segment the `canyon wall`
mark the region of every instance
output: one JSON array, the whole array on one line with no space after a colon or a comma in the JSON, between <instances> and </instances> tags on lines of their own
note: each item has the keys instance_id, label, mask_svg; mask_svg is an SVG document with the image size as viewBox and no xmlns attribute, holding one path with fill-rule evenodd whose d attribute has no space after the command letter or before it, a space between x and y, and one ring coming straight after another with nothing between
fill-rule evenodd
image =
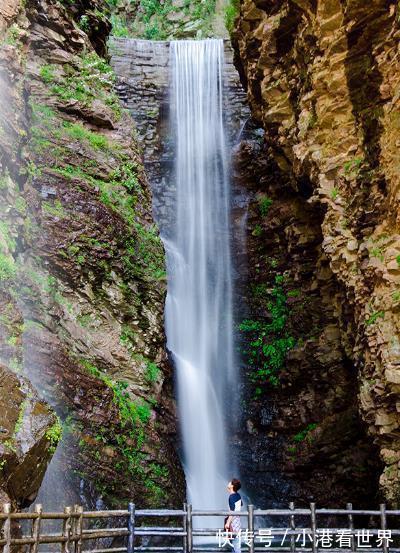
<instances>
[{"instance_id":1,"label":"canyon wall","mask_svg":"<svg viewBox=\"0 0 400 553\"><path fill-rule=\"evenodd\" d=\"M113 90L115 77L103 56L110 25L105 16L106 6L96 0L81 1L70 7L54 0L32 0L12 4L0 12L3 32L0 56L2 106L0 110L1 226L0 284L2 297L1 333L7 337L0 350L0 360L31 380L41 398L51 404L63 421L63 438L50 465L39 496L46 508L78 502L90 507L103 503L107 506L125 505L131 499L142 505L180 505L184 495L184 478L175 450L176 428L171 369L164 350L163 311L166 286L163 248L151 214L151 195L138 149L133 122L128 112L122 108Z\"/></svg>"},{"instance_id":2,"label":"canyon wall","mask_svg":"<svg viewBox=\"0 0 400 553\"><path fill-rule=\"evenodd\" d=\"M400 237L398 232L399 140L399 3L379 0L373 2L338 0L243 0L232 36L236 62L254 117L265 132L265 140L244 140L237 154L236 177L254 193L249 215L250 318L241 325L244 336L251 337L251 346L243 343L255 389L249 401L248 435L259 434L276 452L272 467L258 455L261 474L270 471L272 478L277 464L295 482L294 496L300 500L315 499L324 503L351 501L370 504L383 498L396 507L400 499L399 367Z\"/></svg>"},{"instance_id":3,"label":"canyon wall","mask_svg":"<svg viewBox=\"0 0 400 553\"><path fill-rule=\"evenodd\" d=\"M314 499L325 504L356 500L365 505L377 499L378 477L381 466L376 448L372 444L360 419L356 395L357 371L340 338L341 327L338 305L345 311L344 291L338 286L322 248L322 209L308 202L310 184L307 179L295 179L282 172L274 161L260 120L251 116L239 78L234 68L231 47L225 41L224 90L225 120L232 161L232 248L234 259L236 336L239 347L237 359L242 368L235 401L241 414L230 434L232 465L237 464L248 496L258 505L287 505L287 501L306 502ZM146 170L152 186L154 213L166 240L174 217L172 199L174 195L173 158L169 120L169 95L170 67L168 42L115 38L110 43L111 63L118 77L116 88L124 106L128 108L136 124ZM257 366L260 374L254 378Z\"/></svg>"}]
</instances>

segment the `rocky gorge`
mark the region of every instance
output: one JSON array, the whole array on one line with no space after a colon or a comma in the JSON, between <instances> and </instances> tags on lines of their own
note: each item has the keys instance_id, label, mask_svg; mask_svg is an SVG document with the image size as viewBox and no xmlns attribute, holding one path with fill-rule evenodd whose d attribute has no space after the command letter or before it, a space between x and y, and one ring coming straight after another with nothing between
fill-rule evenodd
<instances>
[{"instance_id":1,"label":"rocky gorge","mask_svg":"<svg viewBox=\"0 0 400 553\"><path fill-rule=\"evenodd\" d=\"M278 337L294 338L286 342L290 350L272 402L276 413L266 426L272 435L287 436L284 452L285 472L302 482L303 490L318 498L321 494L320 481L329 481L329 499L337 494L350 499L346 489L370 501L378 493L396 506L399 500L398 327L399 239L397 221L398 154L398 68L399 8L397 2L297 1L244 1L240 4L233 34L237 67L246 90L254 118L266 130L263 146L243 144L238 167L250 165L253 187L259 200L259 215L253 210L253 233L256 253L252 270L253 302L259 318L273 319L281 293L286 295L286 326L278 325ZM264 284L283 288L268 305L261 297ZM260 165L251 163L256 148ZM277 269L284 280L277 283ZM261 415L258 428L263 428Z\"/></svg>"},{"instance_id":2,"label":"rocky gorge","mask_svg":"<svg viewBox=\"0 0 400 553\"><path fill-rule=\"evenodd\" d=\"M36 499L54 507L79 502L88 507L118 506L135 497L142 506L180 506L185 497L185 479L181 461L172 363L166 348L164 326L166 282L164 251L157 227L166 235L173 216L171 198L172 147L168 125L168 40L222 35L225 41L224 108L232 166L232 212L231 235L235 288L235 331L240 369L238 421L230 436L230 448L250 499L260 506L286 506L287 502L371 506L382 500L396 508L400 499L399 364L400 241L397 228L399 7L396 1L254 0L196 3L167 1L154 10L148 2L85 0L73 3L54 0L8 0L0 6L0 210L0 498L22 509ZM224 11L231 38L221 22Z\"/></svg>"}]
</instances>

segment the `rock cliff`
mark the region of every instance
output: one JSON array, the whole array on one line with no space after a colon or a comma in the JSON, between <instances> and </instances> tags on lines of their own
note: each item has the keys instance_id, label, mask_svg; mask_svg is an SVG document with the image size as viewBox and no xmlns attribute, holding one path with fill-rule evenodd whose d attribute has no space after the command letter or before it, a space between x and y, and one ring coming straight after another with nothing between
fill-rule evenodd
<instances>
[{"instance_id":1,"label":"rock cliff","mask_svg":"<svg viewBox=\"0 0 400 553\"><path fill-rule=\"evenodd\" d=\"M242 142L236 158L237 178L252 191L253 201L249 216L251 282L250 317L241 326L244 336L252 336L252 347L244 346L255 386L248 421L248 434L258 433L265 438L281 436L273 467L260 466L260 470L273 472L283 459L283 471L291 481L303 484L296 494L301 501L311 497L326 503L345 499L371 502L380 496L396 507L400 500L400 408L399 395L400 369L399 322L400 242L398 219L399 155L399 3L385 0L372 2L340 0L243 0L232 36L236 54L236 64L247 92L253 116L265 132L265 141L252 139Z\"/></svg>"},{"instance_id":2,"label":"rock cliff","mask_svg":"<svg viewBox=\"0 0 400 553\"><path fill-rule=\"evenodd\" d=\"M123 505L130 498L143 505L180 504L184 494L184 478L173 445L176 430L170 366L164 352L163 311L165 291L164 251L151 215L151 197L135 137L135 130L129 113L122 109L113 91L114 75L103 55L110 26L103 14L104 6L96 0L81 1L70 6L54 0L28 0L24 3L10 2L0 12L0 25L4 32L0 55L2 107L0 111L1 228L0 284L4 301L2 323L5 332L11 328L18 308L21 336L14 336L0 349L1 360L27 376L39 392L58 412L64 423L64 436L41 490L41 499L46 505L77 501L92 506L100 499L107 505ZM53 493L55 481L59 489L56 498Z\"/></svg>"}]
</instances>

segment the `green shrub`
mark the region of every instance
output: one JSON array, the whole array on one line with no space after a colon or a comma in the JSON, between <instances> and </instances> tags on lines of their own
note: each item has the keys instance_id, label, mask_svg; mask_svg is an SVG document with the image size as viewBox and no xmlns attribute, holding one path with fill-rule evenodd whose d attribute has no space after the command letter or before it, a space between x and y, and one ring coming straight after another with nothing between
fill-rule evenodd
<instances>
[{"instance_id":1,"label":"green shrub","mask_svg":"<svg viewBox=\"0 0 400 553\"><path fill-rule=\"evenodd\" d=\"M6 281L11 280L15 277L16 272L16 268L15 263L13 258L2 253L0 253L0 281L2 282Z\"/></svg>"},{"instance_id":2,"label":"green shrub","mask_svg":"<svg viewBox=\"0 0 400 553\"><path fill-rule=\"evenodd\" d=\"M383 312L385 311L377 311L379 312L374 312L365 322L366 325L371 325L375 323L379 318L384 318L385 313Z\"/></svg>"},{"instance_id":3,"label":"green shrub","mask_svg":"<svg viewBox=\"0 0 400 553\"><path fill-rule=\"evenodd\" d=\"M158 366L154 363L150 361L147 362L147 363L145 375L147 382L152 383L153 383L157 381L161 371L160 370Z\"/></svg>"},{"instance_id":4,"label":"green shrub","mask_svg":"<svg viewBox=\"0 0 400 553\"><path fill-rule=\"evenodd\" d=\"M50 442L50 451L53 455L55 451L58 444L62 437L63 429L60 419L57 416L57 420L55 424L49 429L47 431L45 435L47 440Z\"/></svg>"},{"instance_id":5,"label":"green shrub","mask_svg":"<svg viewBox=\"0 0 400 553\"><path fill-rule=\"evenodd\" d=\"M257 224L254 229L252 233L252 235L256 237L260 237L262 234L262 230L263 232L261 225Z\"/></svg>"},{"instance_id":6,"label":"green shrub","mask_svg":"<svg viewBox=\"0 0 400 553\"><path fill-rule=\"evenodd\" d=\"M225 25L229 33L232 33L233 30L236 17L239 15L240 7L240 0L230 0L228 4L225 9Z\"/></svg>"},{"instance_id":7,"label":"green shrub","mask_svg":"<svg viewBox=\"0 0 400 553\"><path fill-rule=\"evenodd\" d=\"M239 329L248 335L248 340L245 346L245 351L249 364L252 368L251 379L257 383L267 382L276 387L279 383L278 373L283 368L288 351L296 345L296 339L288 333L287 324L289 312L287 305L287 297L283 289L283 275L276 275L274 288L270 291L265 288L266 299L270 320L245 320L239 325Z\"/></svg>"},{"instance_id":8,"label":"green shrub","mask_svg":"<svg viewBox=\"0 0 400 553\"><path fill-rule=\"evenodd\" d=\"M273 202L273 200L267 196L265 196L259 199L259 207L260 213L262 217L266 217L271 206Z\"/></svg>"},{"instance_id":9,"label":"green shrub","mask_svg":"<svg viewBox=\"0 0 400 553\"><path fill-rule=\"evenodd\" d=\"M317 427L317 423L310 423L306 428L298 433L293 437L293 441L297 442L301 442L305 440L307 438L309 441L309 437L308 434Z\"/></svg>"},{"instance_id":10,"label":"green shrub","mask_svg":"<svg viewBox=\"0 0 400 553\"><path fill-rule=\"evenodd\" d=\"M143 451L143 447L146 441L146 426L149 422L151 417L151 407L147 402L138 403L132 400L127 391L128 383L123 381L114 381L103 372L86 360L81 360L81 363L89 373L103 381L113 391L113 400L118 408L120 424L119 429L113 429L112 434L107 434L107 429L101 429L97 431L96 440L115 446L117 450L124 460L123 464L118 464L118 469L129 473L132 478L141 480L151 495L154 501L161 501L164 497L164 492L160 485L160 478L168 478L168 469L156 463L145 464L146 455Z\"/></svg>"},{"instance_id":11,"label":"green shrub","mask_svg":"<svg viewBox=\"0 0 400 553\"><path fill-rule=\"evenodd\" d=\"M56 66L50 65L44 65L40 70L40 75L43 81L50 86L52 93L56 95L65 102L75 100L84 105L90 107L94 100L99 100L111 108L116 119L120 119L122 111L119 100L114 90L114 85L116 77L112 69L106 61L93 52L79 56L75 56L73 64L63 64L63 73L55 74Z\"/></svg>"}]
</instances>

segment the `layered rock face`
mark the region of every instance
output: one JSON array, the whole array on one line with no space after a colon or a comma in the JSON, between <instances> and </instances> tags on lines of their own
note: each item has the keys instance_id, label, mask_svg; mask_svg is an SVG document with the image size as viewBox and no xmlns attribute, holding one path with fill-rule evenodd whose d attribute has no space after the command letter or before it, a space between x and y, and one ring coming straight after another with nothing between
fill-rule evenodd
<instances>
[{"instance_id":1,"label":"layered rock face","mask_svg":"<svg viewBox=\"0 0 400 553\"><path fill-rule=\"evenodd\" d=\"M394 507L400 503L399 362L400 240L398 232L398 190L399 15L397 2L278 0L243 0L233 36L237 63L254 116L265 129L265 143L245 142L238 153L238 168L246 168L254 199L250 220L254 281L262 288L253 289L252 315L259 322L271 325L280 309L282 323L266 329L278 339L288 360L282 363L277 382L270 373L260 375L271 385L259 390L260 399L255 399L256 423L249 419L250 431L282 436L283 470L296 481L305 478L298 497L332 502L335 498L364 501L374 499L378 482L381 495ZM324 491L317 483L326 478L332 487ZM260 358L252 351L253 367L260 367ZM258 332L249 323L243 332ZM271 362L271 348L262 354Z\"/></svg>"},{"instance_id":2,"label":"layered rock face","mask_svg":"<svg viewBox=\"0 0 400 553\"><path fill-rule=\"evenodd\" d=\"M157 221L163 234L168 237L175 217L174 192L174 145L172 144L169 105L171 66L169 51L170 43L166 41L145 41L133 39L113 38L110 42L111 64L118 78L116 89L123 105L129 110L136 124L139 143L143 151L143 159L153 193L153 208ZM225 41L223 76L224 86L224 113L228 147L233 147L237 140L240 130L250 115L245 95L236 70L233 65L233 52L229 41Z\"/></svg>"},{"instance_id":3,"label":"layered rock face","mask_svg":"<svg viewBox=\"0 0 400 553\"><path fill-rule=\"evenodd\" d=\"M40 498L47 506L76 501L91 506L101 498L107 505L123 505L129 498L142 505L180 504L184 494L184 478L173 445L176 430L170 368L164 354L163 311L165 291L164 251L151 215L151 196L134 136L135 132L130 115L122 109L113 91L114 76L106 61L98 55L104 53L109 25L102 14L103 6L96 2L75 2L72 10L52 0L42 2L31 0L11 14L1 48L2 101L0 142L1 176L1 238L0 283L5 303L2 330L13 337L1 350L1 360L27 375L40 393L54 406L64 422L64 437L46 477ZM20 338L11 333L16 307L20 315Z\"/></svg>"}]
</instances>

